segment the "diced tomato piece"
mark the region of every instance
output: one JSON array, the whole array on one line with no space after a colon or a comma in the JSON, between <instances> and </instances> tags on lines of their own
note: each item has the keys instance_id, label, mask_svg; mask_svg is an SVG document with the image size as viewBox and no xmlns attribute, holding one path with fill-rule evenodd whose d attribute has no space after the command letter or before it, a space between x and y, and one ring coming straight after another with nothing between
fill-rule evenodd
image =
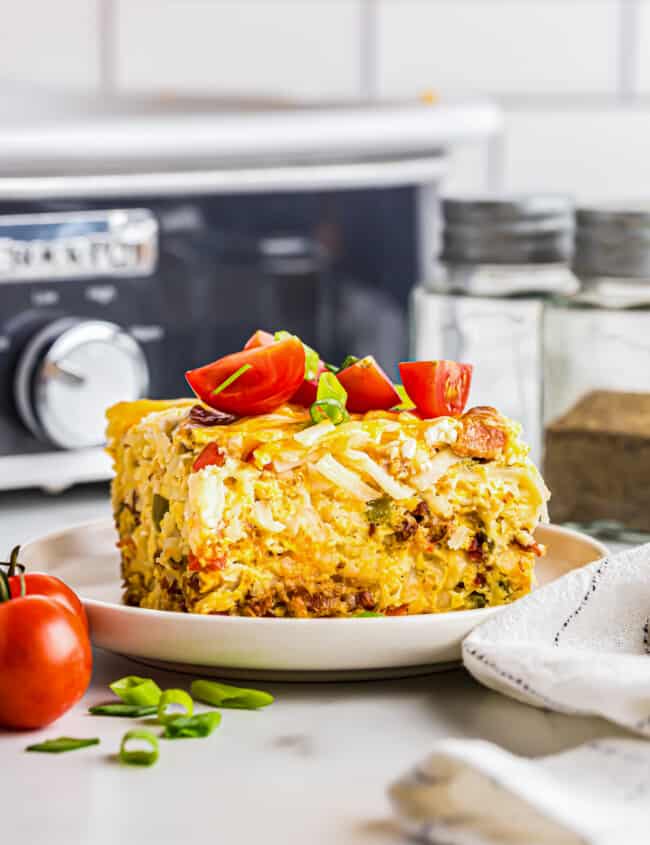
<instances>
[{"instance_id":1,"label":"diced tomato piece","mask_svg":"<svg viewBox=\"0 0 650 845\"><path fill-rule=\"evenodd\" d=\"M339 372L336 376L347 392L348 396L346 407L350 412L363 413L373 410L387 410L399 404L401 399L393 384L386 374L372 356L367 356Z\"/></svg>"},{"instance_id":2,"label":"diced tomato piece","mask_svg":"<svg viewBox=\"0 0 650 845\"><path fill-rule=\"evenodd\" d=\"M409 607L408 603L402 605L390 607L385 610L385 616L401 616L408 615L408 611Z\"/></svg>"},{"instance_id":3,"label":"diced tomato piece","mask_svg":"<svg viewBox=\"0 0 650 845\"><path fill-rule=\"evenodd\" d=\"M263 330L258 330L249 338L244 347L245 350L269 345L274 343L274 335Z\"/></svg>"},{"instance_id":4,"label":"diced tomato piece","mask_svg":"<svg viewBox=\"0 0 650 845\"><path fill-rule=\"evenodd\" d=\"M402 362L398 365L405 390L423 416L428 418L442 416L456 416L461 414L467 402L471 384L473 366L452 361L441 360L435 361Z\"/></svg>"},{"instance_id":5,"label":"diced tomato piece","mask_svg":"<svg viewBox=\"0 0 650 845\"><path fill-rule=\"evenodd\" d=\"M216 443L212 442L207 444L195 460L193 464L193 471L196 472L205 467L210 465L223 466L225 462L225 454Z\"/></svg>"},{"instance_id":6,"label":"diced tomato piece","mask_svg":"<svg viewBox=\"0 0 650 845\"><path fill-rule=\"evenodd\" d=\"M241 416L263 414L274 410L293 396L304 379L305 363L304 346L298 338L290 337L270 344L248 349L224 357L210 364L187 372L186 379L198 397L206 404L217 409ZM226 380L245 367L247 367L232 383L218 393L214 393Z\"/></svg>"},{"instance_id":7,"label":"diced tomato piece","mask_svg":"<svg viewBox=\"0 0 650 845\"><path fill-rule=\"evenodd\" d=\"M304 380L290 401L293 403L309 408L317 400L317 394L318 382L321 374L327 371L327 369L322 361L319 361L318 369L316 378L309 380Z\"/></svg>"},{"instance_id":8,"label":"diced tomato piece","mask_svg":"<svg viewBox=\"0 0 650 845\"><path fill-rule=\"evenodd\" d=\"M216 558L202 562L193 554L189 552L188 559L188 571L196 572L197 571L218 571L222 569L226 566L227 561L225 556L220 556Z\"/></svg>"}]
</instances>

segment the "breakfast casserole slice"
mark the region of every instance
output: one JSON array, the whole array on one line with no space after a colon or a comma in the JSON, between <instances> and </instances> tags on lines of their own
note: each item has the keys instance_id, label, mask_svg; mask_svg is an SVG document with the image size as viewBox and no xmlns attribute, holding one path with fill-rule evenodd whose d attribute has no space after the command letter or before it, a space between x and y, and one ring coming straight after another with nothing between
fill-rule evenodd
<instances>
[{"instance_id":1,"label":"breakfast casserole slice","mask_svg":"<svg viewBox=\"0 0 650 845\"><path fill-rule=\"evenodd\" d=\"M397 615L471 609L508 603L531 590L535 559L544 551L534 540L535 526L545 517L548 492L521 439L519 426L488 407L474 408L461 415L426 419L408 411L372 411L316 422L309 409L285 402L271 412L239 418L190 399L164 403L121 403L109 410L108 438L116 475L112 487L113 508L119 536L125 601L132 606L206 614L287 617L351 616L366 613Z\"/></svg>"}]
</instances>

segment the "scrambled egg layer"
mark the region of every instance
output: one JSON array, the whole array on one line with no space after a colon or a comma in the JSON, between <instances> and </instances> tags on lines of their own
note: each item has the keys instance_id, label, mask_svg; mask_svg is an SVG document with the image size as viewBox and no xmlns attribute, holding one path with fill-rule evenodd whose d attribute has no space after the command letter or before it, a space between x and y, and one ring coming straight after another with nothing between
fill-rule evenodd
<instances>
[{"instance_id":1,"label":"scrambled egg layer","mask_svg":"<svg viewBox=\"0 0 650 845\"><path fill-rule=\"evenodd\" d=\"M540 519L545 518L548 493L519 436L519 426L490 408L474 408L461 417L422 420L410 413L372 412L336 426L327 421L312 426L306 410L288 404L271 414L232 421L191 400L162 403L122 403L109 410L109 450L114 460L113 505L121 552L125 602L143 607L200 613L263 616L340 616L368 612L396 615L468 609L510 602L531 590L535 557L544 552L532 535Z\"/></svg>"}]
</instances>

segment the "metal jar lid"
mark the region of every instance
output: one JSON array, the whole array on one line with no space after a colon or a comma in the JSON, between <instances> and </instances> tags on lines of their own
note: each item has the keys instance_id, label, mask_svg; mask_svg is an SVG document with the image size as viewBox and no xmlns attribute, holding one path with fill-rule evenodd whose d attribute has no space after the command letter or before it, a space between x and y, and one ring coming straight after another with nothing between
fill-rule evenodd
<instances>
[{"instance_id":1,"label":"metal jar lid","mask_svg":"<svg viewBox=\"0 0 650 845\"><path fill-rule=\"evenodd\" d=\"M549 194L469 198L446 198L442 204L444 226L442 260L453 263L494 263L499 264L568 262L572 256L574 223L573 204L568 196Z\"/></svg>"},{"instance_id":2,"label":"metal jar lid","mask_svg":"<svg viewBox=\"0 0 650 845\"><path fill-rule=\"evenodd\" d=\"M587 207L578 209L576 215L576 244L574 267L577 274L583 278L603 276L650 279L650 204L643 205Z\"/></svg>"}]
</instances>

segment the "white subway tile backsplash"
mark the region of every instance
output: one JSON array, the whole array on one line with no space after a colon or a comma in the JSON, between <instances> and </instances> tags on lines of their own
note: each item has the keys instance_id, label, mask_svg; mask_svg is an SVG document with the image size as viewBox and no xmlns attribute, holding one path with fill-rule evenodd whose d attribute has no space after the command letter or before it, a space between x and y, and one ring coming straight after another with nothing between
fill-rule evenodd
<instances>
[{"instance_id":1,"label":"white subway tile backsplash","mask_svg":"<svg viewBox=\"0 0 650 845\"><path fill-rule=\"evenodd\" d=\"M58 0L50 3L43 0L22 0L3 4L0 40L0 80L4 83L22 83L82 91L96 88L99 82L100 68L99 54L100 42L98 0Z\"/></svg>"},{"instance_id":2,"label":"white subway tile backsplash","mask_svg":"<svg viewBox=\"0 0 650 845\"><path fill-rule=\"evenodd\" d=\"M205 0L201 2L173 0L120 0L118 22L118 85L123 90L168 91L180 93L266 95L312 98L345 98L358 96L360 92L360 1L355 0Z\"/></svg>"},{"instance_id":3,"label":"white subway tile backsplash","mask_svg":"<svg viewBox=\"0 0 650 845\"><path fill-rule=\"evenodd\" d=\"M518 111L507 115L505 149L505 189L513 191L537 190L569 192L579 200L650 200L650 116L646 110L613 106L600 109L576 109L537 111Z\"/></svg>"},{"instance_id":4,"label":"white subway tile backsplash","mask_svg":"<svg viewBox=\"0 0 650 845\"><path fill-rule=\"evenodd\" d=\"M619 5L615 0L456 0L378 0L378 20L377 69L379 94L385 96L413 96L425 89L433 88L444 93L528 93L613 92L616 86L618 63L617 40Z\"/></svg>"},{"instance_id":5,"label":"white subway tile backsplash","mask_svg":"<svg viewBox=\"0 0 650 845\"><path fill-rule=\"evenodd\" d=\"M636 50L638 65L638 82L639 90L646 94L650 92L650 0L641 0L640 4L638 25Z\"/></svg>"}]
</instances>

